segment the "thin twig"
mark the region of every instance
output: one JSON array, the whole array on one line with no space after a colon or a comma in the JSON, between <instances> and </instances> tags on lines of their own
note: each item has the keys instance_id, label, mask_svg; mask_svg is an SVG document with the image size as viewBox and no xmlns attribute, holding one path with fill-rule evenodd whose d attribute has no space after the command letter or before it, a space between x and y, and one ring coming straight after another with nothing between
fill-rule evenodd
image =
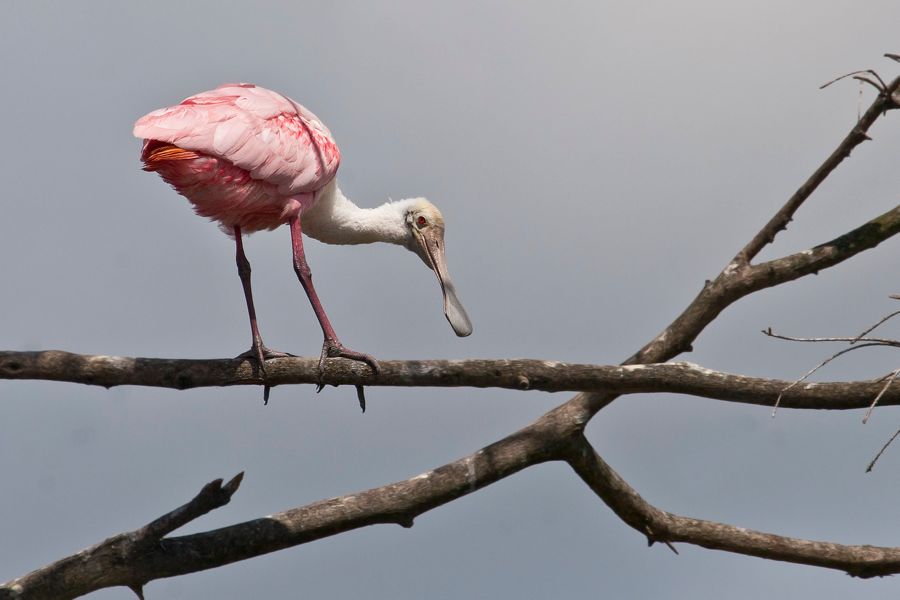
<instances>
[{"instance_id":1,"label":"thin twig","mask_svg":"<svg viewBox=\"0 0 900 600\"><path fill-rule=\"evenodd\" d=\"M797 337L774 333L771 328L761 331L766 336L787 341L800 342L846 342L850 344L854 344L860 342L871 342L871 345L881 345L895 347L900 347L900 340L896 340L885 338L867 338L859 336L851 337Z\"/></svg>"},{"instance_id":2,"label":"thin twig","mask_svg":"<svg viewBox=\"0 0 900 600\"><path fill-rule=\"evenodd\" d=\"M875 82L868 78L864 76L857 75L852 78L861 82L867 83L875 88L879 93L883 93L884 89Z\"/></svg>"},{"instance_id":3,"label":"thin twig","mask_svg":"<svg viewBox=\"0 0 900 600\"><path fill-rule=\"evenodd\" d=\"M857 78L862 74L869 74L873 75L879 79L885 87L887 87L881 79L874 70L869 69L865 70L859 70L848 73L831 80L826 83L821 85L818 89L824 89L828 87L837 82L850 77ZM879 91L883 92L885 90L881 89Z\"/></svg>"},{"instance_id":4,"label":"thin twig","mask_svg":"<svg viewBox=\"0 0 900 600\"><path fill-rule=\"evenodd\" d=\"M853 338L845 337L819 337L811 338L787 336L774 333L771 327L761 331L764 335L783 340L798 342L846 342L854 346L838 352L819 364L789 386L779 395L772 412L773 419L781 402L782 394L806 379L822 367L836 358L852 350L874 346L900 347L900 341L886 338L870 338L864 337L882 324L900 313L900 311L896 311L886 316ZM897 376L900 370L893 372L884 386L874 400L863 419L863 423L865 424L875 406Z\"/></svg>"},{"instance_id":5,"label":"thin twig","mask_svg":"<svg viewBox=\"0 0 900 600\"><path fill-rule=\"evenodd\" d=\"M883 318L869 328L862 332L852 343L858 341L878 327L890 319L899 314L900 314L900 310L893 312ZM892 295L892 298L899 299L898 297Z\"/></svg>"},{"instance_id":6,"label":"thin twig","mask_svg":"<svg viewBox=\"0 0 900 600\"><path fill-rule=\"evenodd\" d=\"M900 373L900 369L892 371L885 384L880 391L865 414L862 423L866 424L869 418L879 401Z\"/></svg>"},{"instance_id":7,"label":"thin twig","mask_svg":"<svg viewBox=\"0 0 900 600\"><path fill-rule=\"evenodd\" d=\"M900 430L899 428L883 446L873 459L868 466L866 470L867 473L872 471L876 463L884 452L888 447L900 434Z\"/></svg>"},{"instance_id":8,"label":"thin twig","mask_svg":"<svg viewBox=\"0 0 900 600\"><path fill-rule=\"evenodd\" d=\"M880 346L885 345L880 343L865 343L863 344L843 349L834 354L817 365L800 378L782 390L775 402L772 413L772 417L775 417L784 393L791 389L805 380L828 363L844 354L870 346Z\"/></svg>"},{"instance_id":9,"label":"thin twig","mask_svg":"<svg viewBox=\"0 0 900 600\"><path fill-rule=\"evenodd\" d=\"M773 332L771 327L762 330L763 335L792 342L847 342L851 344L859 344L850 348L846 348L834 354L817 365L805 375L787 387L779 394L771 413L774 418L780 404L783 393L795 386L836 358L851 351L872 346L885 346L900 348L900 341L883 338L869 338L865 336L892 318L900 314L900 310L891 313L855 337L825 337L805 338L782 335ZM900 369L892 372L884 386L872 402L863 419L863 424L867 423L871 414L878 402L900 373ZM890 297L898 299L895 295Z\"/></svg>"}]
</instances>

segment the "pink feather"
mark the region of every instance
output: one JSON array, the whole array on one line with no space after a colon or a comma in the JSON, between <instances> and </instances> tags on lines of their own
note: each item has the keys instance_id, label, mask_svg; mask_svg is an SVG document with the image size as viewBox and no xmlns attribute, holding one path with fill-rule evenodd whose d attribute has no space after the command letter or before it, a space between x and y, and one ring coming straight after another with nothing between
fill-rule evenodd
<instances>
[{"instance_id":1,"label":"pink feather","mask_svg":"<svg viewBox=\"0 0 900 600\"><path fill-rule=\"evenodd\" d=\"M142 157L147 171L156 171L182 195L190 200L198 214L215 219L228 234L237 226L247 233L264 229L274 229L291 217L298 216L315 203L317 193L334 178L340 162L340 153L329 131L313 113L286 96L249 84L226 84L218 88L189 97L176 106L156 110L139 119L134 125L134 135L144 139ZM171 151L172 146L184 152Z\"/></svg>"}]
</instances>

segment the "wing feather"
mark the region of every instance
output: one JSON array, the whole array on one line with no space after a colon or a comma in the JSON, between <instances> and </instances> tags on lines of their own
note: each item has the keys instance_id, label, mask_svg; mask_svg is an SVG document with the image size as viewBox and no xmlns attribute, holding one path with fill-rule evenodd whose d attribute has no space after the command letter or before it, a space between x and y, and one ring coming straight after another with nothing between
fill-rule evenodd
<instances>
[{"instance_id":1,"label":"wing feather","mask_svg":"<svg viewBox=\"0 0 900 600\"><path fill-rule=\"evenodd\" d=\"M249 172L251 177L276 185L281 193L291 195L319 190L332 180L340 163L340 153L329 131L313 113L294 101L273 91L248 84L228 84L188 98L178 105L153 111L136 121L134 135L140 138L157 140L175 145L181 148L222 158Z\"/></svg>"}]
</instances>

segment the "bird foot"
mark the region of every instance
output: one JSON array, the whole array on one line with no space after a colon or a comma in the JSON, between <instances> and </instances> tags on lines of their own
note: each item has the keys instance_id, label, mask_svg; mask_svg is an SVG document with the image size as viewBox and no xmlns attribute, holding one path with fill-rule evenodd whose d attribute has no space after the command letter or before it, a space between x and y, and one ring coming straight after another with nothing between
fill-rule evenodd
<instances>
[{"instance_id":1,"label":"bird foot","mask_svg":"<svg viewBox=\"0 0 900 600\"><path fill-rule=\"evenodd\" d=\"M264 386L264 405L268 404L271 386L267 384L267 375L265 367L265 361L274 358L292 357L296 355L285 352L271 350L264 345L261 341L254 340L254 342L249 350L242 353L234 358L239 359L249 359L256 362L259 371L259 375L263 382Z\"/></svg>"},{"instance_id":2,"label":"bird foot","mask_svg":"<svg viewBox=\"0 0 900 600\"><path fill-rule=\"evenodd\" d=\"M325 384L322 381L324 374L326 358L344 358L365 363L370 366L374 374L378 374L381 369L377 360L369 354L359 352L346 348L339 341L326 339L323 345L318 366L319 381L316 388L317 393L323 389ZM361 410L365 413L366 405L364 393L364 389L362 385L355 385L358 399Z\"/></svg>"},{"instance_id":3,"label":"bird foot","mask_svg":"<svg viewBox=\"0 0 900 600\"><path fill-rule=\"evenodd\" d=\"M265 360L274 358L295 357L295 355L285 352L271 350L264 345L260 344L259 346L253 346L248 350L235 357L237 359L243 359L248 358L256 360L258 364L263 364Z\"/></svg>"},{"instance_id":4,"label":"bird foot","mask_svg":"<svg viewBox=\"0 0 900 600\"><path fill-rule=\"evenodd\" d=\"M359 352L346 348L339 342L327 339L323 345L319 363L319 368L320 372L324 373L324 362L326 358L344 358L368 364L372 369L374 374L378 374L381 370L378 361L371 355Z\"/></svg>"}]
</instances>

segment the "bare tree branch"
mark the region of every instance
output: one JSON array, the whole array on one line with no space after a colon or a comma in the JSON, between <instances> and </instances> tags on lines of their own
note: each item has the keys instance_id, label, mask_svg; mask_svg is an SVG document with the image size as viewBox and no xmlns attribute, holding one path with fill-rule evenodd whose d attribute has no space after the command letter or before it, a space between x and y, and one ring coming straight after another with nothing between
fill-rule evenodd
<instances>
[{"instance_id":1,"label":"bare tree branch","mask_svg":"<svg viewBox=\"0 0 900 600\"><path fill-rule=\"evenodd\" d=\"M875 465L885 451L900 434L900 430L897 430L888 440L882 447L873 459L869 464L866 469L867 473L872 471Z\"/></svg>"},{"instance_id":2,"label":"bare tree branch","mask_svg":"<svg viewBox=\"0 0 900 600\"><path fill-rule=\"evenodd\" d=\"M624 364L644 364L667 361L683 352L691 350L691 345L698 335L725 309L738 300L754 292L813 274L842 262L865 250L870 249L900 232L900 205L830 242L805 251L757 265L740 266L732 262L712 281L707 281L700 293L674 321L639 351L626 360ZM605 405L604 401L598 401L598 406Z\"/></svg>"},{"instance_id":3,"label":"bare tree branch","mask_svg":"<svg viewBox=\"0 0 900 600\"><path fill-rule=\"evenodd\" d=\"M641 365L587 365L528 359L484 360L381 361L382 372L376 378L365 366L352 361L329 361L324 378L324 383L334 385L362 383L372 386L417 387L461 387L494 388L551 392L600 390L612 394L659 393L682 394L740 403L770 406L783 394L781 405L788 408L840 410L866 408L879 393L881 405L900 405L900 387L886 391L882 378L865 381L811 383L799 387L799 382L753 377L711 370L688 362ZM81 355L58 351L38 352L0 352L0 378L54 380L107 386L130 385L183 388L174 383L190 381L193 386L257 385L251 365L228 359L194 360L154 359ZM296 357L271 360L268 369L269 382L281 384L314 384L318 381L317 359ZM16 369L8 369L8 363L15 363Z\"/></svg>"},{"instance_id":4,"label":"bare tree branch","mask_svg":"<svg viewBox=\"0 0 900 600\"><path fill-rule=\"evenodd\" d=\"M868 130L885 112L898 106L899 77L888 84L836 149L713 281L709 280L691 304L663 331L618 368L533 361L383 361L383 373L375 378L358 365L329 360L323 381L334 384L506 387L511 389L584 390L527 427L467 457L412 478L356 494L322 501L215 531L148 542L230 499L241 479L237 478L223 487L219 481L189 504L133 533L116 536L92 548L1 586L0 598L70 598L105 586L126 585L140 595L143 583L152 580L207 569L376 523L395 523L409 528L416 516L538 463L565 459L585 481L621 518L653 541L684 542L721 550L842 570L863 578L900 572L900 548L849 546L789 538L673 515L649 505L596 454L582 434L586 423L619 394L643 391L671 391L751 403L771 404L788 382L755 379L709 371L693 365L658 365L690 349L695 339L723 310L744 296L834 266L900 232L900 206L827 243L799 253L758 264L750 262L783 230L801 205L856 146L868 139ZM41 378L109 386L126 384L147 385L184 389L205 385L260 384L251 367L236 360L188 361L85 356L50 351L0 354L0 377L10 379ZM785 394L783 405L810 408L856 408L865 406L882 390L881 404L900 403L897 388L873 382L797 385ZM314 359L278 359L266 363L269 383L316 383L317 377ZM137 554L133 540L141 540Z\"/></svg>"},{"instance_id":5,"label":"bare tree branch","mask_svg":"<svg viewBox=\"0 0 900 600\"><path fill-rule=\"evenodd\" d=\"M900 311L894 311L867 328L858 335L851 337L823 337L805 338L782 335L774 333L770 327L762 331L764 335L774 338L788 341L812 343L831 342L847 342L849 346L834 353L819 363L789 385L784 391L788 391L808 378L820 369L844 354L869 347L900 347L900 341L886 338L871 338L865 336L898 314ZM872 411L898 374L900 370L895 370L887 377L887 381L873 401L863 419L863 424L867 423ZM783 394L781 394L776 401L771 415L775 416Z\"/></svg>"},{"instance_id":6,"label":"bare tree branch","mask_svg":"<svg viewBox=\"0 0 900 600\"><path fill-rule=\"evenodd\" d=\"M885 316L875 323L860 333L851 343L855 343L863 339L870 333L880 326L899 314L900 314L900 311L894 311ZM897 295L892 295L891 298L894 299L898 299Z\"/></svg>"},{"instance_id":7,"label":"bare tree branch","mask_svg":"<svg viewBox=\"0 0 900 600\"><path fill-rule=\"evenodd\" d=\"M878 80L879 84L876 88L881 94L887 89L887 85L876 71L869 69L861 70L851 72L835 78L820 86L819 89L824 89L836 83L849 77L855 78L860 75L867 74L873 76Z\"/></svg>"},{"instance_id":8,"label":"bare tree branch","mask_svg":"<svg viewBox=\"0 0 900 600\"><path fill-rule=\"evenodd\" d=\"M889 377L887 377L883 388L879 392L877 396L876 396L867 410L862 420L863 424L867 423L873 411L892 384L900 373L900 368L892 372Z\"/></svg>"},{"instance_id":9,"label":"bare tree branch","mask_svg":"<svg viewBox=\"0 0 900 600\"><path fill-rule=\"evenodd\" d=\"M221 479L206 486L198 498L136 532L121 534L84 551L0 586L0 599L68 599L105 587L127 586L139 591L148 581L209 569L374 524L396 524L411 528L417 516L534 465L553 460L565 460L623 520L653 541L691 543L705 547L774 559L839 569L862 578L900 572L900 548L882 548L815 542L756 532L723 524L682 517L659 510L645 501L594 452L582 434L591 412L586 407L571 402L552 410L525 428L466 457L409 479L355 494L330 499L209 532L163 539L153 545L146 542L155 538L146 532L166 530L153 523L186 523L181 515L198 515L199 511L188 508L212 488L213 496L231 496L240 481L240 475L219 491ZM216 503L198 502L213 509ZM89 565L91 577L84 576Z\"/></svg>"},{"instance_id":10,"label":"bare tree branch","mask_svg":"<svg viewBox=\"0 0 900 600\"><path fill-rule=\"evenodd\" d=\"M791 255L751 266L748 270L748 283L759 289L772 286L811 274L816 274L822 270L836 265L865 250L871 249L900 231L900 205L890 210L849 232L830 241ZM766 286L761 284L766 278L771 279Z\"/></svg>"},{"instance_id":11,"label":"bare tree branch","mask_svg":"<svg viewBox=\"0 0 900 600\"><path fill-rule=\"evenodd\" d=\"M626 523L647 537L649 541L685 542L711 549L721 550L763 558L842 570L853 576L866 578L900 573L900 548L880 547L864 545L843 545L829 542L813 541L760 532L725 524L680 516L658 509L645 500L595 452L585 438L573 446L569 458L570 465L592 490Z\"/></svg>"},{"instance_id":12,"label":"bare tree branch","mask_svg":"<svg viewBox=\"0 0 900 600\"><path fill-rule=\"evenodd\" d=\"M823 337L798 337L779 334L775 333L770 327L765 330L761 330L763 334L773 338L787 341L809 343L844 342L850 344L856 344L860 342L866 343L872 346L877 346L900 347L900 341L887 338L877 338L863 337L863 335L853 336Z\"/></svg>"},{"instance_id":13,"label":"bare tree branch","mask_svg":"<svg viewBox=\"0 0 900 600\"><path fill-rule=\"evenodd\" d=\"M853 149L864 141L870 139L867 133L871 127L885 111L898 107L892 96L900 87L900 77L893 80L878 96L838 146L811 176L797 190L786 203L734 258L732 262L736 265L746 265L767 245L773 241L777 233L785 229L795 213L805 201L843 160L848 157Z\"/></svg>"},{"instance_id":14,"label":"bare tree branch","mask_svg":"<svg viewBox=\"0 0 900 600\"><path fill-rule=\"evenodd\" d=\"M781 406L784 395L796 386L804 381L820 369L834 360L847 353L868 347L877 346L883 346L884 344L880 343L866 343L848 347L837 352L819 363L799 378L790 383L779 395L773 407L772 416L774 417L779 407ZM879 390L876 400L882 396L888 387L886 385L883 389ZM863 420L864 424L868 418L868 414Z\"/></svg>"},{"instance_id":15,"label":"bare tree branch","mask_svg":"<svg viewBox=\"0 0 900 600\"><path fill-rule=\"evenodd\" d=\"M865 134L879 117L898 106L892 95L900 89L900 76L892 81L885 93L878 96L863 117L824 162L723 270L713 281L707 281L700 293L676 319L645 346L626 360L626 364L643 364L667 361L681 353L691 350L691 345L702 330L726 308L739 299L753 292L804 276L838 264L864 250L872 248L900 231L900 206L827 243L799 253L757 265L751 265L750 261L789 223L795 212L819 185L849 154L852 149L869 137ZM597 397L593 399L599 411L610 399Z\"/></svg>"},{"instance_id":16,"label":"bare tree branch","mask_svg":"<svg viewBox=\"0 0 900 600\"><path fill-rule=\"evenodd\" d=\"M137 530L116 535L96 545L18 578L0 585L0 600L40 598L63 600L74 598L102 588L120 585L132 588L139 597L143 598L142 587L152 578L143 578L135 565L143 562L147 556L157 551L165 551L161 540L168 533L207 513L228 503L238 488L243 476L242 472L223 486L221 478L206 484L192 500Z\"/></svg>"},{"instance_id":17,"label":"bare tree branch","mask_svg":"<svg viewBox=\"0 0 900 600\"><path fill-rule=\"evenodd\" d=\"M355 494L325 500L265 517L204 533L163 539L161 543L142 547L139 557L132 550L134 533L116 536L96 546L0 586L0 598L67 600L104 587L125 586L139 589L148 581L209 569L370 525L391 523L410 528L418 515L511 475L529 466L560 458L569 439L580 432L586 421L575 407L563 407L549 412L531 425L466 457L409 479ZM90 565L90 576L83 571Z\"/></svg>"}]
</instances>

